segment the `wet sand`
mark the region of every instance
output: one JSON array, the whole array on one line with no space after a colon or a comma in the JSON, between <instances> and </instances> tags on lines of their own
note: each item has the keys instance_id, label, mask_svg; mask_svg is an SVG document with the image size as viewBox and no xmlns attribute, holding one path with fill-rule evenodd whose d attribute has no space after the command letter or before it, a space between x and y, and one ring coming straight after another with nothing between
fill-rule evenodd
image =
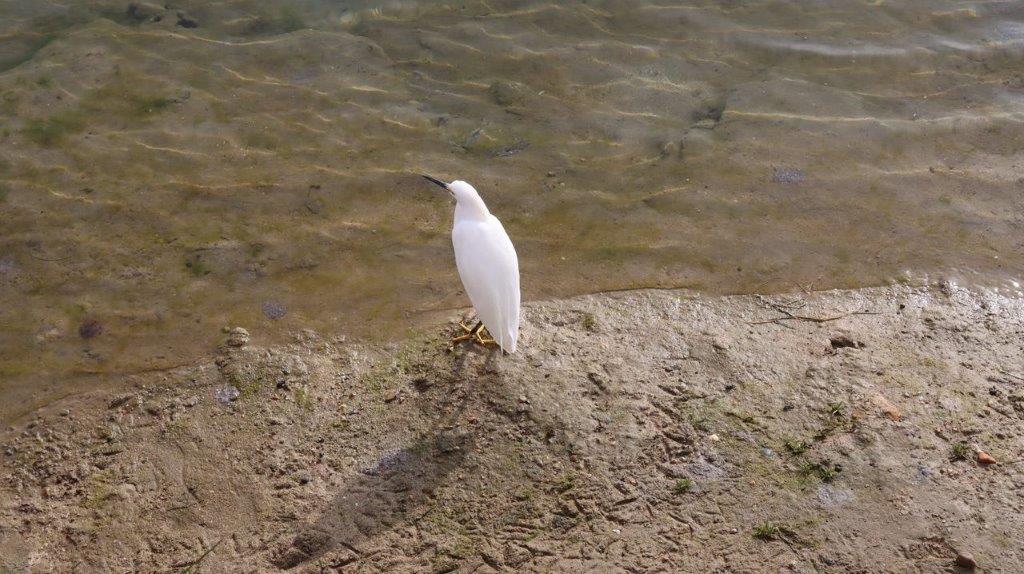
<instances>
[{"instance_id":1,"label":"wet sand","mask_svg":"<svg viewBox=\"0 0 1024 574\"><path fill-rule=\"evenodd\" d=\"M955 572L974 563L983 572L1013 572L1024 559L1021 498L1024 403L1024 301L947 285L930 288L898 287L767 296L708 297L680 291L643 291L534 303L526 306L520 354L504 357L479 347L446 345L457 316L384 347L349 343L309 331L295 332L291 343L267 345L261 329L231 330L210 357L194 365L131 376L124 390L87 392L57 401L0 433L0 570L14 572L189 571L224 572L852 572Z\"/></svg>"}]
</instances>

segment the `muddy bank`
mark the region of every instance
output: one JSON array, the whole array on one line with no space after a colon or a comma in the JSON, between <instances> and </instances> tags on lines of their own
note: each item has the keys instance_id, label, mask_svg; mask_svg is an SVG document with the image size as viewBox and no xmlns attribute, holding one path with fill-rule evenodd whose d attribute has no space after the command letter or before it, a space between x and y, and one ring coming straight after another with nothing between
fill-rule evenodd
<instances>
[{"instance_id":1,"label":"muddy bank","mask_svg":"<svg viewBox=\"0 0 1024 574\"><path fill-rule=\"evenodd\" d=\"M385 348L368 348L306 331L288 345L264 347L259 332L228 332L212 360L192 367L133 376L129 392L98 391L61 400L4 430L0 438L3 495L0 510L0 571L413 572L884 572L1015 571L1024 560L1024 516L1019 492L1024 485L1024 302L958 290L899 287L772 297L695 298L679 292L634 292L532 304L526 308L520 354L506 358L472 345L447 349L450 324Z\"/></svg>"}]
</instances>

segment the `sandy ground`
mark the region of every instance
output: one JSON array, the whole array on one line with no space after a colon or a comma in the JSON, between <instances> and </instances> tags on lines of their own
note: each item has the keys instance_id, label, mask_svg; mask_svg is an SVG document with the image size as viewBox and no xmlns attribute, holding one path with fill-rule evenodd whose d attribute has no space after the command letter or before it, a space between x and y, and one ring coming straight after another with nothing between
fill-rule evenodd
<instances>
[{"instance_id":1,"label":"sandy ground","mask_svg":"<svg viewBox=\"0 0 1024 574\"><path fill-rule=\"evenodd\" d=\"M384 348L370 348L302 331L289 346L260 347L260 334L234 330L209 361L189 368L130 377L119 392L96 392L66 398L9 427L1 434L0 572L695 572L1018 572L1024 561L1024 462L1024 302L960 290L898 287L771 297L702 298L672 291L640 291L527 305L520 354L504 357L475 345L447 346L453 324Z\"/></svg>"}]
</instances>

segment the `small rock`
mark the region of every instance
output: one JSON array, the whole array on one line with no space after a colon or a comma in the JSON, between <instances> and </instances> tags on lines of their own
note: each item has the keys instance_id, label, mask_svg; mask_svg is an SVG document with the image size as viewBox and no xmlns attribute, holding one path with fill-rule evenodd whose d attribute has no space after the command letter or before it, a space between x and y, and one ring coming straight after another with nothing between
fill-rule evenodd
<instances>
[{"instance_id":1,"label":"small rock","mask_svg":"<svg viewBox=\"0 0 1024 574\"><path fill-rule=\"evenodd\" d=\"M871 401L885 416L894 421L900 420L902 415L900 410L890 402L881 394L875 394L871 399Z\"/></svg>"},{"instance_id":2,"label":"small rock","mask_svg":"<svg viewBox=\"0 0 1024 574\"><path fill-rule=\"evenodd\" d=\"M313 214L319 214L324 208L326 204L323 199L317 197L315 198L308 198L304 204L308 211Z\"/></svg>"},{"instance_id":3,"label":"small rock","mask_svg":"<svg viewBox=\"0 0 1024 574\"><path fill-rule=\"evenodd\" d=\"M390 403L398 399L400 392L396 389L392 389L385 394L384 399L384 403Z\"/></svg>"},{"instance_id":4,"label":"small rock","mask_svg":"<svg viewBox=\"0 0 1024 574\"><path fill-rule=\"evenodd\" d=\"M86 339L93 338L103 333L103 328L100 322L92 317L82 322L78 331L81 338Z\"/></svg>"},{"instance_id":5,"label":"small rock","mask_svg":"<svg viewBox=\"0 0 1024 574\"><path fill-rule=\"evenodd\" d=\"M490 94L496 103L503 106L513 106L523 104L527 94L525 86L516 82L501 80L493 83L489 88Z\"/></svg>"},{"instance_id":6,"label":"small rock","mask_svg":"<svg viewBox=\"0 0 1024 574\"><path fill-rule=\"evenodd\" d=\"M250 336L246 329L239 327L235 327L230 329L226 343L228 346L235 347L242 347L248 344Z\"/></svg>"},{"instance_id":7,"label":"small rock","mask_svg":"<svg viewBox=\"0 0 1024 574\"><path fill-rule=\"evenodd\" d=\"M125 394L127 395L122 395L111 400L107 407L110 409L115 409L125 405L135 399L135 395L131 394Z\"/></svg>"},{"instance_id":8,"label":"small rock","mask_svg":"<svg viewBox=\"0 0 1024 574\"><path fill-rule=\"evenodd\" d=\"M126 16L134 22L142 22L148 19L155 17L155 13L148 7L138 2L133 2L128 5L126 12ZM90 193L94 190L90 188L83 188L82 191L86 193Z\"/></svg>"},{"instance_id":9,"label":"small rock","mask_svg":"<svg viewBox=\"0 0 1024 574\"><path fill-rule=\"evenodd\" d=\"M971 570L976 569L978 565L977 562L971 553L962 551L957 554L955 562L957 566Z\"/></svg>"},{"instance_id":10,"label":"small rock","mask_svg":"<svg viewBox=\"0 0 1024 574\"><path fill-rule=\"evenodd\" d=\"M114 443L103 447L99 451L99 453L106 456L110 456L115 455L124 451L124 447L118 443Z\"/></svg>"},{"instance_id":11,"label":"small rock","mask_svg":"<svg viewBox=\"0 0 1024 574\"><path fill-rule=\"evenodd\" d=\"M240 395L240 391L233 385L222 385L214 388L213 393L215 398L222 403L228 403L237 399Z\"/></svg>"},{"instance_id":12,"label":"small rock","mask_svg":"<svg viewBox=\"0 0 1024 574\"><path fill-rule=\"evenodd\" d=\"M264 315L271 320L276 320L283 317L288 313L284 305L275 301L267 301L262 304L261 308Z\"/></svg>"},{"instance_id":13,"label":"small rock","mask_svg":"<svg viewBox=\"0 0 1024 574\"><path fill-rule=\"evenodd\" d=\"M499 147L492 150L491 154L496 157L508 157L519 153L530 147L530 142L520 139L509 145Z\"/></svg>"},{"instance_id":14,"label":"small rock","mask_svg":"<svg viewBox=\"0 0 1024 574\"><path fill-rule=\"evenodd\" d=\"M461 450L469 434L464 431L454 430L442 433L437 438L437 448L443 453L449 454Z\"/></svg>"},{"instance_id":15,"label":"small rock","mask_svg":"<svg viewBox=\"0 0 1024 574\"><path fill-rule=\"evenodd\" d=\"M469 134L462 145L463 148L468 150L473 146L483 132L483 128L477 128Z\"/></svg>"},{"instance_id":16,"label":"small rock","mask_svg":"<svg viewBox=\"0 0 1024 574\"><path fill-rule=\"evenodd\" d=\"M826 507L837 507L842 506L851 502L855 499L853 491L845 488L838 487L833 485L823 484L817 488L817 496L822 505Z\"/></svg>"},{"instance_id":17,"label":"small rock","mask_svg":"<svg viewBox=\"0 0 1024 574\"><path fill-rule=\"evenodd\" d=\"M775 168L771 180L776 183L793 184L800 183L804 181L806 177L805 173L802 169L789 167L782 167L780 168Z\"/></svg>"},{"instance_id":18,"label":"small rock","mask_svg":"<svg viewBox=\"0 0 1024 574\"><path fill-rule=\"evenodd\" d=\"M988 465L993 464L997 462L991 455L984 451L979 451L977 455L977 462L982 465Z\"/></svg>"},{"instance_id":19,"label":"small rock","mask_svg":"<svg viewBox=\"0 0 1024 574\"><path fill-rule=\"evenodd\" d=\"M178 12L178 18L177 25L189 29L198 27L199 25L197 21L193 19L189 18L182 13Z\"/></svg>"},{"instance_id":20,"label":"small rock","mask_svg":"<svg viewBox=\"0 0 1024 574\"><path fill-rule=\"evenodd\" d=\"M307 472L303 471L298 474L297 480L300 485L304 485L310 483L312 480L312 476Z\"/></svg>"},{"instance_id":21,"label":"small rock","mask_svg":"<svg viewBox=\"0 0 1024 574\"><path fill-rule=\"evenodd\" d=\"M712 434L708 436L708 440L712 442L716 442L720 441L720 437L716 434Z\"/></svg>"},{"instance_id":22,"label":"small rock","mask_svg":"<svg viewBox=\"0 0 1024 574\"><path fill-rule=\"evenodd\" d=\"M856 341L844 335L841 335L830 338L830 344L833 349L846 348L854 348L858 349L866 347L864 343L860 341Z\"/></svg>"}]
</instances>

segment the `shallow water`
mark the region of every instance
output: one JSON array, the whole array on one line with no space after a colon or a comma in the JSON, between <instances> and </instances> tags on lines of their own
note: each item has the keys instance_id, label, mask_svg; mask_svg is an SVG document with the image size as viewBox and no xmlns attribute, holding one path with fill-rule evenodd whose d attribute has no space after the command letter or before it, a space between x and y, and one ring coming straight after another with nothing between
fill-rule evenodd
<instances>
[{"instance_id":1,"label":"shallow water","mask_svg":"<svg viewBox=\"0 0 1024 574\"><path fill-rule=\"evenodd\" d=\"M423 324L433 311L464 306L447 236L452 209L446 197L414 174L466 179L478 188L518 245L526 299L649 286L686 287L716 294L859 286L933 275L1012 292L1024 272L1024 4L1015 2L697 2L670 5L647 2L398 2L256 1L145 3L0 0L0 395L0 418L96 384L123 384L134 371L168 368L210 351L225 325L244 325L265 342L305 326L330 334L387 338Z\"/></svg>"}]
</instances>

